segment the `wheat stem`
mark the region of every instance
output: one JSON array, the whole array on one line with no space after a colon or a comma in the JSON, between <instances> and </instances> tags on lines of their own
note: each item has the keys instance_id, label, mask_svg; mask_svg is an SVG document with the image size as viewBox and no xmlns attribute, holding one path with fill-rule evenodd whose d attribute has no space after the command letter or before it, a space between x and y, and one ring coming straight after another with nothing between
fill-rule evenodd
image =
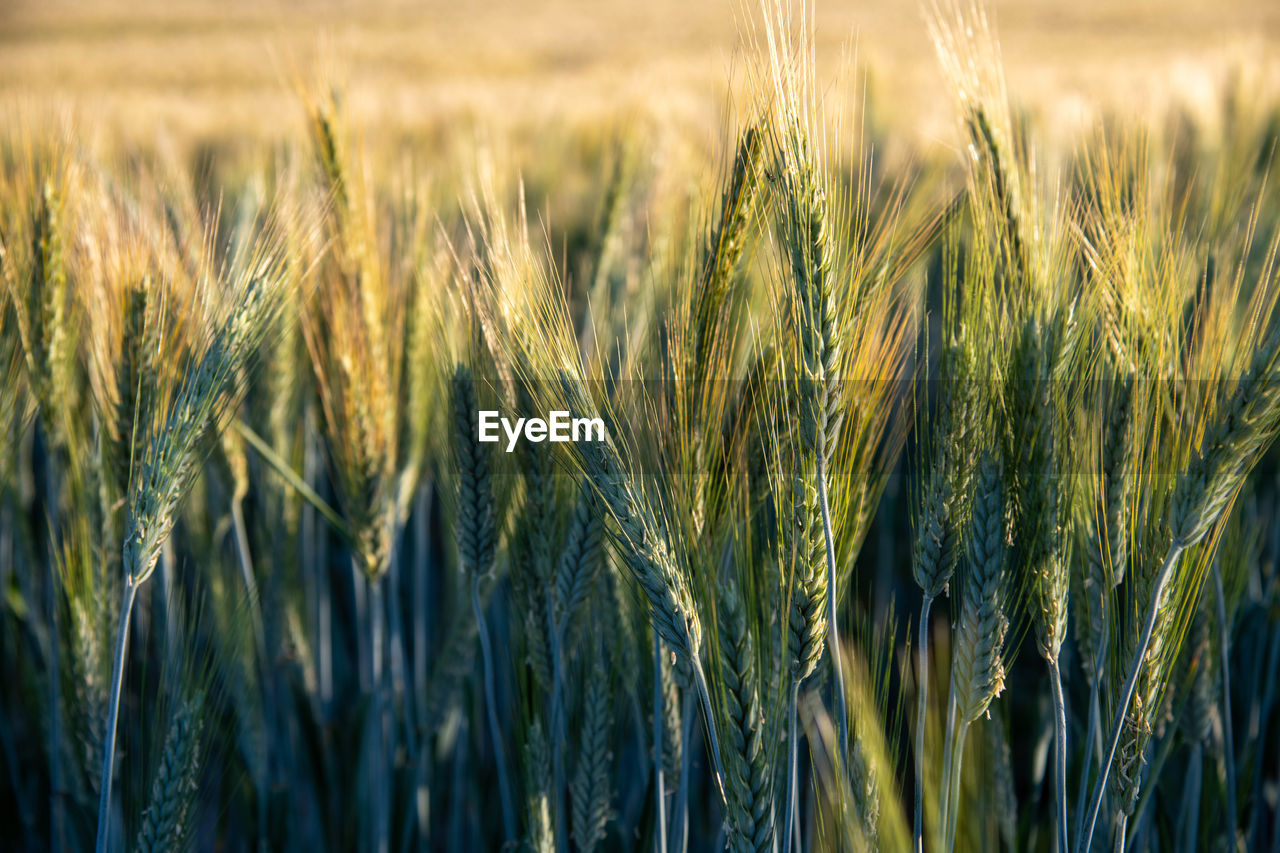
<instances>
[{"instance_id":1,"label":"wheat stem","mask_svg":"<svg viewBox=\"0 0 1280 853\"><path fill-rule=\"evenodd\" d=\"M260 597L256 582L242 506L242 497L238 493L231 498L230 509L238 559L245 588L253 636L264 709L270 714L272 706L269 695L268 661ZM267 790L259 790L258 795L258 840L260 848L265 849L267 834ZM270 762L271 739L263 744ZM270 724L274 730L274 718ZM279 734L273 730L273 737Z\"/></svg>"},{"instance_id":2,"label":"wheat stem","mask_svg":"<svg viewBox=\"0 0 1280 853\"><path fill-rule=\"evenodd\" d=\"M126 578L119 619L117 639L113 661L113 669L105 734L104 756L101 781L97 833L95 848L96 853L106 853L110 834L110 808L119 706L125 660L127 654L131 620L138 584L131 572Z\"/></svg>"},{"instance_id":3,"label":"wheat stem","mask_svg":"<svg viewBox=\"0 0 1280 853\"><path fill-rule=\"evenodd\" d=\"M1057 848L1060 853L1068 853L1068 825L1066 768L1067 762L1067 743L1066 710L1059 663L1056 657L1049 660L1050 679L1054 708L1055 728L1054 732L1055 752L1054 782L1057 825Z\"/></svg>"},{"instance_id":4,"label":"wheat stem","mask_svg":"<svg viewBox=\"0 0 1280 853\"><path fill-rule=\"evenodd\" d=\"M1084 805L1089 791L1088 783L1095 752L1100 762L1102 753L1100 681L1097 675L1105 664L1107 651L1109 644L1109 631L1103 630L1095 667L1095 675L1090 686L1090 707L1085 740L1085 746L1076 801L1078 810L1075 830L1078 838L1083 831L1086 812Z\"/></svg>"},{"instance_id":5,"label":"wheat stem","mask_svg":"<svg viewBox=\"0 0 1280 853\"><path fill-rule=\"evenodd\" d=\"M1227 822L1231 837L1230 847L1234 848L1237 829L1237 784L1234 749L1230 672L1230 633L1227 617L1223 584L1220 565L1215 561L1213 569L1214 596L1220 635L1220 649L1222 674L1224 759L1226 779Z\"/></svg>"},{"instance_id":6,"label":"wheat stem","mask_svg":"<svg viewBox=\"0 0 1280 853\"><path fill-rule=\"evenodd\" d=\"M958 821L958 802L960 793L962 774L964 746L971 723L961 720L957 730L953 746L950 788L948 798L949 803L944 850L949 853L954 850Z\"/></svg>"},{"instance_id":7,"label":"wheat stem","mask_svg":"<svg viewBox=\"0 0 1280 853\"><path fill-rule=\"evenodd\" d=\"M488 631L480 598L481 573L473 573L471 588L471 601L477 625L481 645L487 717L495 756L504 830L504 840L506 844L512 843L517 839L509 779L501 732L496 710L496 692L494 683L493 662Z\"/></svg>"},{"instance_id":8,"label":"wheat stem","mask_svg":"<svg viewBox=\"0 0 1280 853\"><path fill-rule=\"evenodd\" d=\"M391 686L386 675L385 659L388 641L385 586L386 574L375 578L366 576L365 582L368 586L371 688L373 692L374 723L377 747L372 758L375 764L374 787L374 850L378 853L388 853L391 798L387 782L391 769L389 746L391 739L391 704L388 700Z\"/></svg>"},{"instance_id":9,"label":"wheat stem","mask_svg":"<svg viewBox=\"0 0 1280 853\"><path fill-rule=\"evenodd\" d=\"M725 785L725 775L709 690L701 662L698 658L694 656L692 663L694 682L700 698L712 754L714 777L721 803L728 804L727 791Z\"/></svg>"},{"instance_id":10,"label":"wheat stem","mask_svg":"<svg viewBox=\"0 0 1280 853\"><path fill-rule=\"evenodd\" d=\"M1262 830L1262 820L1267 808L1263 795L1263 774L1254 774L1251 799L1253 803L1249 820L1249 826L1245 849L1256 849L1259 843L1257 838ZM1255 707L1262 709L1263 714L1258 724L1250 726L1249 734L1259 742L1265 742L1268 736L1270 711L1273 705L1276 685L1275 679L1268 679L1260 702L1255 696L1250 702L1251 716ZM1280 628L1272 628L1271 641L1265 654L1258 654L1252 681L1257 684L1259 671L1274 672L1280 667ZM1276 844L1280 846L1280 809L1275 809L1276 826L1272 836Z\"/></svg>"},{"instance_id":11,"label":"wheat stem","mask_svg":"<svg viewBox=\"0 0 1280 853\"><path fill-rule=\"evenodd\" d=\"M1187 776L1184 788L1180 820L1181 828L1179 833L1181 840L1180 850L1186 853L1194 853L1197 849L1201 800L1201 791L1203 779L1203 743L1197 740L1192 749L1191 756L1188 763Z\"/></svg>"},{"instance_id":12,"label":"wheat stem","mask_svg":"<svg viewBox=\"0 0 1280 853\"><path fill-rule=\"evenodd\" d=\"M1106 786L1144 659L1149 648L1158 617L1160 603L1165 586L1185 548L1181 540L1175 540L1171 545L1162 565L1157 573L1144 627L1132 660L1112 725L1108 748L1097 779L1091 799L1089 815L1083 835L1077 837L1076 853L1087 853L1090 849L1097 820L1105 794ZM1120 834L1125 830L1122 820Z\"/></svg>"},{"instance_id":13,"label":"wheat stem","mask_svg":"<svg viewBox=\"0 0 1280 853\"><path fill-rule=\"evenodd\" d=\"M395 709L399 704L405 742L410 756L417 750L417 739L412 722L416 716L414 708L414 696L407 667L409 644L404 627L399 597L402 593L401 578L402 563L397 531L393 530L386 577L386 586L390 593L386 597L386 656L389 678L387 690L390 701L389 708L394 718Z\"/></svg>"},{"instance_id":14,"label":"wheat stem","mask_svg":"<svg viewBox=\"0 0 1280 853\"><path fill-rule=\"evenodd\" d=\"M1125 845L1127 832L1128 816L1122 812L1118 815L1117 822L1117 826L1113 853L1126 853L1126 847Z\"/></svg>"},{"instance_id":15,"label":"wheat stem","mask_svg":"<svg viewBox=\"0 0 1280 853\"><path fill-rule=\"evenodd\" d=\"M928 687L928 630L929 616L933 598L926 594L923 599L918 629L918 671L915 749L915 784L914 849L915 853L923 853L923 788L926 716Z\"/></svg>"},{"instance_id":16,"label":"wheat stem","mask_svg":"<svg viewBox=\"0 0 1280 853\"><path fill-rule=\"evenodd\" d=\"M797 708L800 685L799 680L793 680L788 707L788 766L785 805L786 816L783 837L783 853L791 853L794 837L798 805L797 779L798 767L798 753Z\"/></svg>"},{"instance_id":17,"label":"wheat stem","mask_svg":"<svg viewBox=\"0 0 1280 853\"><path fill-rule=\"evenodd\" d=\"M254 633L255 649L263 666L267 665L265 633L262 617L260 597L255 575L248 539L247 529L244 518L242 497L232 497L230 508L239 564L251 612L252 629Z\"/></svg>"},{"instance_id":18,"label":"wheat stem","mask_svg":"<svg viewBox=\"0 0 1280 853\"><path fill-rule=\"evenodd\" d=\"M945 839L949 833L951 809L951 779L953 770L956 723L956 704L953 673L952 688L949 692L948 709L944 742L942 771L939 788L939 797L941 804L941 820L940 825ZM945 850L950 851L950 847L944 847Z\"/></svg>"},{"instance_id":19,"label":"wheat stem","mask_svg":"<svg viewBox=\"0 0 1280 853\"><path fill-rule=\"evenodd\" d=\"M1280 808L1276 808L1273 815L1272 836L1273 841L1272 848L1272 853L1280 853Z\"/></svg>"},{"instance_id":20,"label":"wheat stem","mask_svg":"<svg viewBox=\"0 0 1280 853\"><path fill-rule=\"evenodd\" d=\"M46 619L49 627L48 636L50 705L49 712L48 750L50 766L50 815L52 848L56 853L62 849L65 821L64 797L66 793L63 777L62 748L63 735L61 685L61 658L58 622L58 591L55 577L51 574L45 586ZM46 472L47 510L49 514L49 530L51 547L56 548L59 539L57 531L58 524L57 451L49 447Z\"/></svg>"},{"instance_id":21,"label":"wheat stem","mask_svg":"<svg viewBox=\"0 0 1280 853\"><path fill-rule=\"evenodd\" d=\"M848 754L848 717L846 693L843 677L842 657L837 618L837 576L833 533L825 469L826 465L825 451L821 450L816 454L816 476L826 552L826 559L828 571L828 587L827 596L829 641L835 689L839 752L843 765Z\"/></svg>"},{"instance_id":22,"label":"wheat stem","mask_svg":"<svg viewBox=\"0 0 1280 853\"><path fill-rule=\"evenodd\" d=\"M665 806L665 792L663 762L663 733L664 699L662 681L662 640L655 626L654 633L654 662L653 755L656 795L657 853L667 853L667 840Z\"/></svg>"},{"instance_id":23,"label":"wheat stem","mask_svg":"<svg viewBox=\"0 0 1280 853\"><path fill-rule=\"evenodd\" d=\"M675 848L678 853L686 853L688 844L689 828L689 817L688 812L690 785L692 746L692 727L694 711L693 695L686 691L683 700L683 707L681 719L682 742L684 746L681 755L681 772L674 805L673 820L678 841Z\"/></svg>"}]
</instances>

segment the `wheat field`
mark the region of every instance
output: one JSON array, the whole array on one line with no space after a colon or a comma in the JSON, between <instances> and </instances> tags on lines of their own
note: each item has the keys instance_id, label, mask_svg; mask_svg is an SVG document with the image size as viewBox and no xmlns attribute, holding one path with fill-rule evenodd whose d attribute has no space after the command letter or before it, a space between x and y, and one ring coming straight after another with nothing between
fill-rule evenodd
<instances>
[{"instance_id":1,"label":"wheat field","mask_svg":"<svg viewBox=\"0 0 1280 853\"><path fill-rule=\"evenodd\" d=\"M1280 191L1272 174L1280 141L1280 18L1272 4L973 2L907 4L479 2L118 3L113 0L22 1L0 8L0 834L14 851L871 851L1280 851L1280 467Z\"/></svg>"}]
</instances>

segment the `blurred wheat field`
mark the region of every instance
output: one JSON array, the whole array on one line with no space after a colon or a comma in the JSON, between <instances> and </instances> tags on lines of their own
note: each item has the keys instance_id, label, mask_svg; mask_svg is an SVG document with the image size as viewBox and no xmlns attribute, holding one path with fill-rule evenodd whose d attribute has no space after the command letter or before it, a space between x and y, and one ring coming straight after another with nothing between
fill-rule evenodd
<instances>
[{"instance_id":1,"label":"blurred wheat field","mask_svg":"<svg viewBox=\"0 0 1280 853\"><path fill-rule=\"evenodd\" d=\"M1280 851L1280 366L1280 9L1270 3L1132 2L606 3L22 0L0 7L0 646L0 846L20 851L753 851ZM557 416L600 425L598 436L552 442Z\"/></svg>"},{"instance_id":2,"label":"blurred wheat field","mask_svg":"<svg viewBox=\"0 0 1280 853\"><path fill-rule=\"evenodd\" d=\"M739 38L749 17L749 7L722 0L634 4L575 0L533 4L503 0L346 3L342 2L114 2L110 0L13 0L0 11L0 99L72 105L86 123L184 137L188 134L279 139L295 129L292 79L309 75L318 55L333 59L349 81L351 121L378 130L377 136L435 129L460 117L492 127L595 118L624 111L657 114L702 133L723 102L730 71L743 65ZM1072 126L1106 108L1149 109L1183 101L1207 111L1225 79L1240 71L1272 87L1279 73L1280 10L1265 0L1215 4L1193 0L1056 3L1045 0L994 3L1013 92L1018 100ZM872 70L872 95L887 103L903 132L953 138L948 106L936 96L942 83L918 4L829 2L817 7L819 59L828 74L847 51Z\"/></svg>"}]
</instances>

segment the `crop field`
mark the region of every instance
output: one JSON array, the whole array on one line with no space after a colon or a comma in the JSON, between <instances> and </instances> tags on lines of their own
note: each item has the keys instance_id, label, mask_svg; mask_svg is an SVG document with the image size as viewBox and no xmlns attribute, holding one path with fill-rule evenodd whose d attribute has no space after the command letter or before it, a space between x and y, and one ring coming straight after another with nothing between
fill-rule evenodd
<instances>
[{"instance_id":1,"label":"crop field","mask_svg":"<svg viewBox=\"0 0 1280 853\"><path fill-rule=\"evenodd\" d=\"M20 0L0 6L0 715L0 847L20 851L810 851L1280 851L1280 177L1280 8L1271 3L832 2L421 2Z\"/></svg>"}]
</instances>

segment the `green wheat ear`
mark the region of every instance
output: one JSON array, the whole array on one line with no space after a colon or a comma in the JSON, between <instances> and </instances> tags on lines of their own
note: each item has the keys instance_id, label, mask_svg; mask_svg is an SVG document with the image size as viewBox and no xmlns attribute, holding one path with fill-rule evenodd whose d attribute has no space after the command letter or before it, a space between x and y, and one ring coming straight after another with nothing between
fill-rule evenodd
<instances>
[{"instance_id":1,"label":"green wheat ear","mask_svg":"<svg viewBox=\"0 0 1280 853\"><path fill-rule=\"evenodd\" d=\"M1003 691L1005 678L1003 647L1009 624L1003 609L1007 593L1005 571L1007 524L1008 520L1002 466L989 451L980 461L975 481L968 544L969 570L965 579L960 621L955 643L955 663L953 667L959 716L962 721L973 722L983 715L991 701Z\"/></svg>"},{"instance_id":2,"label":"green wheat ear","mask_svg":"<svg viewBox=\"0 0 1280 853\"><path fill-rule=\"evenodd\" d=\"M718 611L720 648L722 664L725 754L729 808L730 849L734 851L762 853L773 849L775 835L772 766L766 745L766 733L761 704L761 688L757 674L756 655L741 597L736 585L727 579L722 582Z\"/></svg>"},{"instance_id":3,"label":"green wheat ear","mask_svg":"<svg viewBox=\"0 0 1280 853\"><path fill-rule=\"evenodd\" d=\"M455 370L452 382L454 431L453 452L458 484L458 497L455 520L458 562L463 575L468 578L488 574L493 564L497 540L494 498L489 456L479 441L477 414L479 409L474 378L469 368L459 364Z\"/></svg>"},{"instance_id":4,"label":"green wheat ear","mask_svg":"<svg viewBox=\"0 0 1280 853\"><path fill-rule=\"evenodd\" d=\"M498 715L494 657L481 592L482 586L492 571L496 547L496 513L488 450L479 442L478 397L471 369L460 363L455 368L452 387L453 449L456 484L455 537L459 570L470 591L470 599L482 653L485 705L489 731L498 771L498 781L504 836L509 843L516 838L516 818L505 754L505 744Z\"/></svg>"},{"instance_id":5,"label":"green wheat ear","mask_svg":"<svg viewBox=\"0 0 1280 853\"><path fill-rule=\"evenodd\" d=\"M582 693L577 769L570 784L573 836L575 842L582 853L591 853L604 841L606 826L610 818L612 797L611 782L613 755L611 750L614 710L607 660L601 644L596 643L597 650L593 656L588 677Z\"/></svg>"},{"instance_id":6,"label":"green wheat ear","mask_svg":"<svg viewBox=\"0 0 1280 853\"><path fill-rule=\"evenodd\" d=\"M149 804L143 814L134 849L146 853L155 853L185 849L192 841L192 809L198 791L203 725L203 701L200 696L183 703L173 716L165 739L163 752L154 777Z\"/></svg>"},{"instance_id":7,"label":"green wheat ear","mask_svg":"<svg viewBox=\"0 0 1280 853\"><path fill-rule=\"evenodd\" d=\"M540 721L535 719L528 731L525 750L526 782L528 792L526 800L527 819L526 846L535 853L553 853L556 849L555 831L552 817L549 787L552 776L550 747Z\"/></svg>"}]
</instances>

